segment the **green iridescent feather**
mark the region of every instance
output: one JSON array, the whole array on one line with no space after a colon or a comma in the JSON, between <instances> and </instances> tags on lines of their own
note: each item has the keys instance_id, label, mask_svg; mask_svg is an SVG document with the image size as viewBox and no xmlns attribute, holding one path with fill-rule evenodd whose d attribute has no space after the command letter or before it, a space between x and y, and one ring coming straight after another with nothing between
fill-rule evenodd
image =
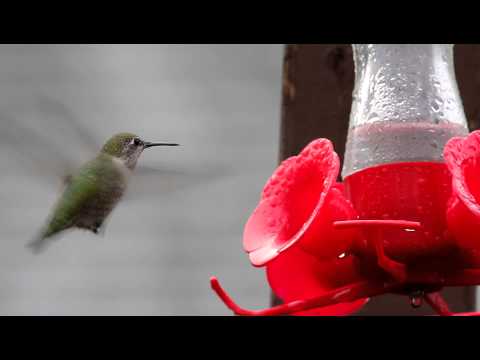
<instances>
[{"instance_id":1,"label":"green iridescent feather","mask_svg":"<svg viewBox=\"0 0 480 360\"><path fill-rule=\"evenodd\" d=\"M79 170L70 180L67 184L63 194L55 207L51 217L46 227L37 240L29 245L33 248L39 250L43 247L44 240L62 231L71 227L83 228L96 232L122 195L126 185L126 181L125 176L121 169L119 164L115 162L113 157L103 152L94 159L83 166Z\"/></svg>"},{"instance_id":2,"label":"green iridescent feather","mask_svg":"<svg viewBox=\"0 0 480 360\"><path fill-rule=\"evenodd\" d=\"M135 134L124 132L126 133L120 133L108 140L103 147L102 150L103 153L108 154L114 156L120 156L124 147L125 144L129 142L134 138L137 136Z\"/></svg>"}]
</instances>

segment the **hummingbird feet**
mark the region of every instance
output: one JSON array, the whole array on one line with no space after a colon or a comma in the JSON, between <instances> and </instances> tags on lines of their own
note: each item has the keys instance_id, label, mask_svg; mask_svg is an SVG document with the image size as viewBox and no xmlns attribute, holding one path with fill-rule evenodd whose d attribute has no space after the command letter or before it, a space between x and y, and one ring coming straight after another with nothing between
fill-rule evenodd
<instances>
[{"instance_id":1,"label":"hummingbird feet","mask_svg":"<svg viewBox=\"0 0 480 360\"><path fill-rule=\"evenodd\" d=\"M96 235L104 235L105 231L104 221L100 220L96 220L98 221L86 221L79 223L76 224L76 227L82 229L89 231L90 231Z\"/></svg>"},{"instance_id":2,"label":"hummingbird feet","mask_svg":"<svg viewBox=\"0 0 480 360\"><path fill-rule=\"evenodd\" d=\"M92 232L95 234L99 234L102 230L102 221L96 221L94 222L88 222L78 223L75 225L79 228L87 230Z\"/></svg>"},{"instance_id":3,"label":"hummingbird feet","mask_svg":"<svg viewBox=\"0 0 480 360\"><path fill-rule=\"evenodd\" d=\"M92 232L97 235L103 236L105 233L105 226L103 226L103 222L99 221L97 222L95 222L91 229Z\"/></svg>"}]
</instances>

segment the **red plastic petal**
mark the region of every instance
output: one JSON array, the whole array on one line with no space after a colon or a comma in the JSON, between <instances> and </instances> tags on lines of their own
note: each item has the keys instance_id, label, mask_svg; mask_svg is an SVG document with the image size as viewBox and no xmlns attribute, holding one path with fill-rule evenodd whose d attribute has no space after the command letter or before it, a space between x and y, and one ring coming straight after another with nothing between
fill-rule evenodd
<instances>
[{"instance_id":1,"label":"red plastic petal","mask_svg":"<svg viewBox=\"0 0 480 360\"><path fill-rule=\"evenodd\" d=\"M285 250L301 239L301 246L318 257L336 257L347 248L352 235L335 230L332 225L333 221L357 218L351 203L342 194L342 186L335 183L339 170L339 160L330 141L326 139L319 139L312 142L298 155L285 160L277 169L265 186L260 203L247 222L244 233L244 250L250 253L250 260L254 266L263 266L275 258L280 252Z\"/></svg>"},{"instance_id":2,"label":"red plastic petal","mask_svg":"<svg viewBox=\"0 0 480 360\"><path fill-rule=\"evenodd\" d=\"M361 280L357 274L354 259L351 255L341 259L337 259L324 262L318 260L313 256L305 252L300 247L292 247L267 265L267 277L271 287L276 295L286 302L317 297L333 289ZM360 299L353 302L333 305L296 314L297 315L338 316L351 314L359 310L369 299Z\"/></svg>"},{"instance_id":3,"label":"red plastic petal","mask_svg":"<svg viewBox=\"0 0 480 360\"><path fill-rule=\"evenodd\" d=\"M453 234L458 243L464 248L476 250L480 250L480 239L473 234L480 233L480 131L474 131L464 139L458 138L452 138L447 144L445 148L444 155L447 165L452 174L452 195L449 201L447 212L447 220L449 229Z\"/></svg>"}]
</instances>

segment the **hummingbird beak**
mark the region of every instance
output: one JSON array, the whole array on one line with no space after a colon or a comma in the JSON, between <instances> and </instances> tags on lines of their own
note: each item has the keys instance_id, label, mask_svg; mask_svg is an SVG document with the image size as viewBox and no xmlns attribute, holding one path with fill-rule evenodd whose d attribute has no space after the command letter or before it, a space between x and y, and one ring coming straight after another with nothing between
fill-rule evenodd
<instances>
[{"instance_id":1,"label":"hummingbird beak","mask_svg":"<svg viewBox=\"0 0 480 360\"><path fill-rule=\"evenodd\" d=\"M144 142L144 148L147 148L157 146L179 146L179 144L173 143L158 143L148 142Z\"/></svg>"}]
</instances>

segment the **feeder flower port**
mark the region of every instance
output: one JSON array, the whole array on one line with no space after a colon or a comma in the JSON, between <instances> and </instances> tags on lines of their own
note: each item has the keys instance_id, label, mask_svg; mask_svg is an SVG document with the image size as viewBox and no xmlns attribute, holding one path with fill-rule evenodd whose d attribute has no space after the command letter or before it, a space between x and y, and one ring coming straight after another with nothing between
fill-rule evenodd
<instances>
[{"instance_id":1,"label":"feeder flower port","mask_svg":"<svg viewBox=\"0 0 480 360\"><path fill-rule=\"evenodd\" d=\"M440 315L478 315L474 313L453 314L439 292L449 286L472 286L480 284L480 179L480 130L469 133L455 78L453 63L453 45L443 44L409 45L353 44L355 67L355 86L341 183L336 181L340 172L340 161L329 139L315 139L297 155L286 159L276 170L265 186L259 203L247 222L244 231L243 245L254 267L266 267L266 276L272 290L285 303L268 309L250 310L241 308L228 296L215 277L211 279L212 288L226 305L237 315L350 315L361 309L370 298L388 293L409 296L412 306L417 307L425 301Z\"/></svg>"}]
</instances>

